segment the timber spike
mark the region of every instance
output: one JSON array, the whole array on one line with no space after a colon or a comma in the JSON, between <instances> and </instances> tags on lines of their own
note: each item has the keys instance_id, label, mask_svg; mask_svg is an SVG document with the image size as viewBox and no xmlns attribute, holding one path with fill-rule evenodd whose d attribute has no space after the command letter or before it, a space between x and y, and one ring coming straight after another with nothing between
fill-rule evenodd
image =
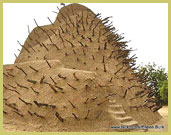
<instances>
[{"instance_id":1,"label":"timber spike","mask_svg":"<svg viewBox=\"0 0 171 135\"><path fill-rule=\"evenodd\" d=\"M89 99L88 97L84 103L84 104L88 104L87 103Z\"/></svg>"},{"instance_id":2,"label":"timber spike","mask_svg":"<svg viewBox=\"0 0 171 135\"><path fill-rule=\"evenodd\" d=\"M77 77L75 72L74 71L73 75L77 82L78 81L79 81L78 77Z\"/></svg>"},{"instance_id":3,"label":"timber spike","mask_svg":"<svg viewBox=\"0 0 171 135\"><path fill-rule=\"evenodd\" d=\"M56 84L57 84L54 79L50 76L50 78L56 86Z\"/></svg>"},{"instance_id":4,"label":"timber spike","mask_svg":"<svg viewBox=\"0 0 171 135\"><path fill-rule=\"evenodd\" d=\"M64 122L64 119L60 116L58 112L56 112L55 115L61 122Z\"/></svg>"},{"instance_id":5,"label":"timber spike","mask_svg":"<svg viewBox=\"0 0 171 135\"><path fill-rule=\"evenodd\" d=\"M18 99L24 103L24 104L28 105L32 105L32 104L25 101L19 97Z\"/></svg>"},{"instance_id":6,"label":"timber spike","mask_svg":"<svg viewBox=\"0 0 171 135\"><path fill-rule=\"evenodd\" d=\"M40 81L40 85L41 84L44 82L45 76L43 76Z\"/></svg>"},{"instance_id":7,"label":"timber spike","mask_svg":"<svg viewBox=\"0 0 171 135\"><path fill-rule=\"evenodd\" d=\"M29 82L35 84L37 83L37 81L29 79L26 80Z\"/></svg>"},{"instance_id":8,"label":"timber spike","mask_svg":"<svg viewBox=\"0 0 171 135\"><path fill-rule=\"evenodd\" d=\"M57 90L52 86L54 85L49 84L50 88L56 93L57 93Z\"/></svg>"},{"instance_id":9,"label":"timber spike","mask_svg":"<svg viewBox=\"0 0 171 135\"><path fill-rule=\"evenodd\" d=\"M49 67L50 69L51 67L51 66L49 62L47 61L49 60L45 60Z\"/></svg>"},{"instance_id":10,"label":"timber spike","mask_svg":"<svg viewBox=\"0 0 171 135\"><path fill-rule=\"evenodd\" d=\"M49 21L53 26L55 24L53 23L52 23L51 19L48 17L47 17Z\"/></svg>"},{"instance_id":11,"label":"timber spike","mask_svg":"<svg viewBox=\"0 0 171 135\"><path fill-rule=\"evenodd\" d=\"M17 41L20 45L22 47L29 53L31 52L24 46L22 45L21 44L17 39Z\"/></svg>"},{"instance_id":12,"label":"timber spike","mask_svg":"<svg viewBox=\"0 0 171 135\"><path fill-rule=\"evenodd\" d=\"M40 118L44 119L45 117L40 115L35 112L34 111L34 115Z\"/></svg>"},{"instance_id":13,"label":"timber spike","mask_svg":"<svg viewBox=\"0 0 171 135\"><path fill-rule=\"evenodd\" d=\"M76 107L70 100L67 101L70 103L73 108L77 108Z\"/></svg>"},{"instance_id":14,"label":"timber spike","mask_svg":"<svg viewBox=\"0 0 171 135\"><path fill-rule=\"evenodd\" d=\"M31 66L28 67L36 72L37 72L39 71Z\"/></svg>"},{"instance_id":15,"label":"timber spike","mask_svg":"<svg viewBox=\"0 0 171 135\"><path fill-rule=\"evenodd\" d=\"M7 73L8 75L12 77L16 77L14 75L8 72Z\"/></svg>"},{"instance_id":16,"label":"timber spike","mask_svg":"<svg viewBox=\"0 0 171 135\"><path fill-rule=\"evenodd\" d=\"M29 88L20 84L16 82L15 82L17 85L18 86L21 88L29 89Z\"/></svg>"},{"instance_id":17,"label":"timber spike","mask_svg":"<svg viewBox=\"0 0 171 135\"><path fill-rule=\"evenodd\" d=\"M71 114L73 115L75 119L79 120L78 116L74 113Z\"/></svg>"},{"instance_id":18,"label":"timber spike","mask_svg":"<svg viewBox=\"0 0 171 135\"><path fill-rule=\"evenodd\" d=\"M58 77L64 79L65 81L66 77L61 75L62 74L58 74Z\"/></svg>"},{"instance_id":19,"label":"timber spike","mask_svg":"<svg viewBox=\"0 0 171 135\"><path fill-rule=\"evenodd\" d=\"M77 88L73 87L71 84L67 83L69 87L71 87L73 90L77 90Z\"/></svg>"},{"instance_id":20,"label":"timber spike","mask_svg":"<svg viewBox=\"0 0 171 135\"><path fill-rule=\"evenodd\" d=\"M95 118L98 119L102 112L99 112Z\"/></svg>"},{"instance_id":21,"label":"timber spike","mask_svg":"<svg viewBox=\"0 0 171 135\"><path fill-rule=\"evenodd\" d=\"M33 87L29 87L33 90L34 94L35 92L38 96L39 92L37 92Z\"/></svg>"},{"instance_id":22,"label":"timber spike","mask_svg":"<svg viewBox=\"0 0 171 135\"><path fill-rule=\"evenodd\" d=\"M71 47L74 47L73 43L69 41L66 39L65 39L69 44L70 42Z\"/></svg>"},{"instance_id":23,"label":"timber spike","mask_svg":"<svg viewBox=\"0 0 171 135\"><path fill-rule=\"evenodd\" d=\"M89 109L84 119L88 119L88 118L90 111Z\"/></svg>"},{"instance_id":24,"label":"timber spike","mask_svg":"<svg viewBox=\"0 0 171 135\"><path fill-rule=\"evenodd\" d=\"M27 73L21 68L17 66L14 66L25 74L26 77L27 75Z\"/></svg>"},{"instance_id":25,"label":"timber spike","mask_svg":"<svg viewBox=\"0 0 171 135\"><path fill-rule=\"evenodd\" d=\"M107 99L97 104L99 106L103 104L109 100L110 99Z\"/></svg>"},{"instance_id":26,"label":"timber spike","mask_svg":"<svg viewBox=\"0 0 171 135\"><path fill-rule=\"evenodd\" d=\"M12 111L21 117L24 117L24 115L16 111Z\"/></svg>"}]
</instances>

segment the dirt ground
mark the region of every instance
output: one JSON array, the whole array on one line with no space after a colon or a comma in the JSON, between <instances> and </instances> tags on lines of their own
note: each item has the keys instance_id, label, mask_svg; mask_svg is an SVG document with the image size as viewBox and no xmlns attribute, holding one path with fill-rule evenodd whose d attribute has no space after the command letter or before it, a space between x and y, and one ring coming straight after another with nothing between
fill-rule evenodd
<instances>
[{"instance_id":1,"label":"dirt ground","mask_svg":"<svg viewBox=\"0 0 171 135\"><path fill-rule=\"evenodd\" d=\"M164 128L158 129L150 129L146 132L168 132L168 106L163 106L159 111L159 112L162 116L163 118L161 120L154 124L155 125L162 126L163 124Z\"/></svg>"}]
</instances>

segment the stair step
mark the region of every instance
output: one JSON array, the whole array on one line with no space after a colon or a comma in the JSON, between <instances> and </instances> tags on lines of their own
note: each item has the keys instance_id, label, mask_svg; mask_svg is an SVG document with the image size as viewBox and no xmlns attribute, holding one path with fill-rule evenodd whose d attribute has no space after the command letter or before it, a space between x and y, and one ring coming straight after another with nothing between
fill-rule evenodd
<instances>
[{"instance_id":1,"label":"stair step","mask_svg":"<svg viewBox=\"0 0 171 135\"><path fill-rule=\"evenodd\" d=\"M127 114L123 111L118 111L110 109L109 108L108 112L115 115L124 115Z\"/></svg>"},{"instance_id":2,"label":"stair step","mask_svg":"<svg viewBox=\"0 0 171 135\"><path fill-rule=\"evenodd\" d=\"M109 100L110 105L112 105L116 104L116 100Z\"/></svg>"},{"instance_id":3,"label":"stair step","mask_svg":"<svg viewBox=\"0 0 171 135\"><path fill-rule=\"evenodd\" d=\"M118 112L113 112L113 114L117 116L124 117L124 116L126 113L122 111Z\"/></svg>"},{"instance_id":4,"label":"stair step","mask_svg":"<svg viewBox=\"0 0 171 135\"><path fill-rule=\"evenodd\" d=\"M126 112L124 110L122 105L120 105L116 104L116 101L111 100L110 103L108 111L113 119L118 120L121 125L130 126L136 126L137 124L138 126L138 122L134 120L133 119L132 117L128 116L126 116ZM123 131L138 130L134 127L131 129L131 127L130 128L130 129L121 129L118 131Z\"/></svg>"},{"instance_id":5,"label":"stair step","mask_svg":"<svg viewBox=\"0 0 171 135\"><path fill-rule=\"evenodd\" d=\"M110 108L114 111L124 111L122 105L109 105Z\"/></svg>"},{"instance_id":6,"label":"stair step","mask_svg":"<svg viewBox=\"0 0 171 135\"><path fill-rule=\"evenodd\" d=\"M122 123L129 122L127 121L132 121L133 120L132 117L127 116L125 117L116 117L116 119L117 119Z\"/></svg>"},{"instance_id":7,"label":"stair step","mask_svg":"<svg viewBox=\"0 0 171 135\"><path fill-rule=\"evenodd\" d=\"M133 126L138 125L138 122L133 120L130 121L122 122L122 125Z\"/></svg>"}]
</instances>

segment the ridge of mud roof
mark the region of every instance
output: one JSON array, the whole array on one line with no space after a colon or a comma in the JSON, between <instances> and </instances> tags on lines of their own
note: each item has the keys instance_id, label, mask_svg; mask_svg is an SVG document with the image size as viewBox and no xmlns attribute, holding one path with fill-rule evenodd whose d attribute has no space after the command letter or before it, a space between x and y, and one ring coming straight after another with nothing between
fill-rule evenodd
<instances>
[{"instance_id":1,"label":"ridge of mud roof","mask_svg":"<svg viewBox=\"0 0 171 135\"><path fill-rule=\"evenodd\" d=\"M85 6L81 5L82 4L72 3L74 4L70 4L66 6L65 6L60 9L58 14L57 17L62 17L62 15L67 16L71 16L76 13L82 11L86 11L90 12L94 14L94 12ZM58 22L57 21L56 19L54 23Z\"/></svg>"}]
</instances>

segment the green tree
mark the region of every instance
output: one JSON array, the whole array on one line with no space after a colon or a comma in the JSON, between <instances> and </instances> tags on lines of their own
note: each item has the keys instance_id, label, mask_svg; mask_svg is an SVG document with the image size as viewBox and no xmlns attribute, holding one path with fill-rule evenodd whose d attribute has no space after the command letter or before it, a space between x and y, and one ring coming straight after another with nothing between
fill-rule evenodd
<instances>
[{"instance_id":1,"label":"green tree","mask_svg":"<svg viewBox=\"0 0 171 135\"><path fill-rule=\"evenodd\" d=\"M159 67L154 63L150 63L146 65L145 66L141 65L140 66L138 69L138 73L140 74L141 79L146 80L145 82L145 86L146 84L150 89L153 96L158 102L164 104L168 104L168 74L165 70L165 68Z\"/></svg>"}]
</instances>

